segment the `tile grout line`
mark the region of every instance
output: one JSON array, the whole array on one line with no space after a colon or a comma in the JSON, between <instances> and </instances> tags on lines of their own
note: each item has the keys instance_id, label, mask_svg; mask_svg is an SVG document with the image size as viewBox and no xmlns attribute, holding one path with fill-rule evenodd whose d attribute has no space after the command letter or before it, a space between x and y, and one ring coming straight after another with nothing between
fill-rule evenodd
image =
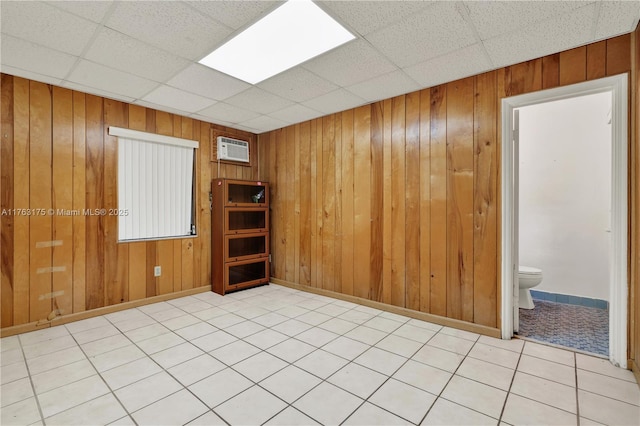
<instances>
[{"instance_id":1,"label":"tile grout line","mask_svg":"<svg viewBox=\"0 0 640 426\"><path fill-rule=\"evenodd\" d=\"M42 423L45 424L45 419L44 415L38 395L36 392L35 386L33 382L33 376L31 373L24 349L20 336L18 336L18 341L25 365L29 379L34 398ZM20 402L22 401L17 401Z\"/></svg>"},{"instance_id":2,"label":"tile grout line","mask_svg":"<svg viewBox=\"0 0 640 426\"><path fill-rule=\"evenodd\" d=\"M503 417L507 402L511 393L511 391L515 377L518 371L518 369L524 350L526 343L524 343L519 353L518 360L514 368L513 373L507 393L505 397L505 400L498 419L498 424L502 423L502 417Z\"/></svg>"},{"instance_id":3,"label":"tile grout line","mask_svg":"<svg viewBox=\"0 0 640 426\"><path fill-rule=\"evenodd\" d=\"M578 379L578 375L577 356L575 352L573 353L574 363L574 368L575 386L575 390L576 412L576 421L577 426L580 426L580 413L579 402Z\"/></svg>"},{"instance_id":4,"label":"tile grout line","mask_svg":"<svg viewBox=\"0 0 640 426\"><path fill-rule=\"evenodd\" d=\"M481 414L486 415L486 414L465 406L453 401L450 401L442 396L442 395L447 387L456 375L457 372L460 368L469 355L470 353L477 343L479 343L480 335L474 342L472 346L463 357L458 364L456 368L451 374L445 385L444 385L431 406L424 415L419 423L420 424L425 421L426 418L429 414L434 406L441 397L444 400L448 401L461 406L465 408ZM436 336L440 332L437 332L432 338ZM476 381L472 379L468 379L474 381L478 383L482 383ZM428 342L424 344L426 346ZM474 359L474 357L470 357Z\"/></svg>"}]
</instances>

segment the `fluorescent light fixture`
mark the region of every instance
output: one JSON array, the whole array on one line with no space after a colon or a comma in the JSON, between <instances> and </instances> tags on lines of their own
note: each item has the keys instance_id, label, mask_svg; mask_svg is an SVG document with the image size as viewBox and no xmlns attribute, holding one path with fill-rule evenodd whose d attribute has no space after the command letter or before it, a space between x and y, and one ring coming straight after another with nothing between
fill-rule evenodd
<instances>
[{"instance_id":1,"label":"fluorescent light fixture","mask_svg":"<svg viewBox=\"0 0 640 426\"><path fill-rule=\"evenodd\" d=\"M199 61L199 63L252 84L256 84L260 82L345 43L355 38L354 36L310 0L290 0Z\"/></svg>"}]
</instances>

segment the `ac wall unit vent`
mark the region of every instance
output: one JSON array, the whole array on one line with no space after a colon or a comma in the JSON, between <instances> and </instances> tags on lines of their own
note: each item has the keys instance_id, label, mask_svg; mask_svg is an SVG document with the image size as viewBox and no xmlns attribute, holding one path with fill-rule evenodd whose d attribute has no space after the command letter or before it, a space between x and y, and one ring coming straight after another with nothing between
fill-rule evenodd
<instances>
[{"instance_id":1,"label":"ac wall unit vent","mask_svg":"<svg viewBox=\"0 0 640 426\"><path fill-rule=\"evenodd\" d=\"M217 136L217 156L218 160L228 160L249 163L249 142L221 136Z\"/></svg>"}]
</instances>

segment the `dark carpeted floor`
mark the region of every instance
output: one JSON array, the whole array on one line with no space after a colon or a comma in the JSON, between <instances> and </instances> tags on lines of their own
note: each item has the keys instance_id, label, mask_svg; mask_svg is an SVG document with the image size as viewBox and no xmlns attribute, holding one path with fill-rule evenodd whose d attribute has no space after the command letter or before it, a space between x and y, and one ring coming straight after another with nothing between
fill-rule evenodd
<instances>
[{"instance_id":1,"label":"dark carpeted floor","mask_svg":"<svg viewBox=\"0 0 640 426\"><path fill-rule=\"evenodd\" d=\"M535 308L531 310L520 309L520 320L519 335L525 337L603 356L609 356L609 309L603 309L538 300L534 299Z\"/></svg>"}]
</instances>

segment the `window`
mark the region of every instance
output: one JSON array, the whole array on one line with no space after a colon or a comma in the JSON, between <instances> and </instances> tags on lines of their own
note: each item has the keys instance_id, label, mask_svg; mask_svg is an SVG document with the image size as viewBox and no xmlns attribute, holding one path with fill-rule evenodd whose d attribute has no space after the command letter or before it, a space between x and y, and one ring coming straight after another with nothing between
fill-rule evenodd
<instances>
[{"instance_id":1,"label":"window","mask_svg":"<svg viewBox=\"0 0 640 426\"><path fill-rule=\"evenodd\" d=\"M118 240L122 241L183 237L195 235L194 164L194 150L198 148L199 142L109 126L109 135L118 136Z\"/></svg>"}]
</instances>

